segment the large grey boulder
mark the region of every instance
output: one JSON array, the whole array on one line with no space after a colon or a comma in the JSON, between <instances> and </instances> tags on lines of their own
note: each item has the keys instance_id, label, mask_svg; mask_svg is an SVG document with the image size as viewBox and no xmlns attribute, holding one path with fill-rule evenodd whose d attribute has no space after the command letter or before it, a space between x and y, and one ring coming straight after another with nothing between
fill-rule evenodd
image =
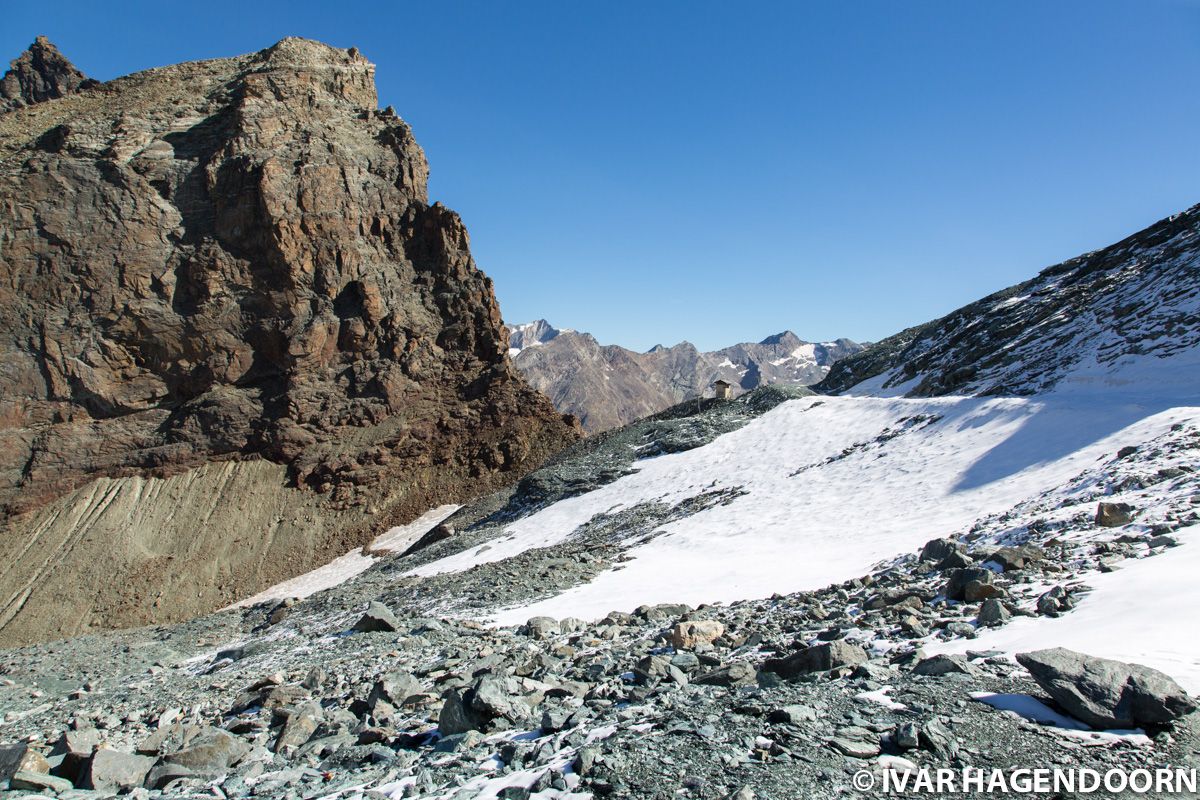
<instances>
[{"instance_id":1,"label":"large grey boulder","mask_svg":"<svg viewBox=\"0 0 1200 800\"><path fill-rule=\"evenodd\" d=\"M1063 648L1054 648L1017 654L1016 660L1028 670L1035 680L1066 712L1096 729L1127 728L1149 725L1156 726L1172 722L1196 709L1196 703L1172 678L1154 669L1141 665L1094 657Z\"/></svg>"},{"instance_id":2,"label":"large grey boulder","mask_svg":"<svg viewBox=\"0 0 1200 800\"><path fill-rule=\"evenodd\" d=\"M182 766L198 772L220 772L234 764L249 752L250 747L247 743L228 731L218 728L209 728L200 732L190 739L186 747L164 757L163 762Z\"/></svg>"},{"instance_id":3,"label":"large grey boulder","mask_svg":"<svg viewBox=\"0 0 1200 800\"><path fill-rule=\"evenodd\" d=\"M103 793L123 793L143 786L148 773L155 763L155 758L104 748L95 751L82 778L82 788L91 789Z\"/></svg>"},{"instance_id":4,"label":"large grey boulder","mask_svg":"<svg viewBox=\"0 0 1200 800\"><path fill-rule=\"evenodd\" d=\"M390 609L378 602L372 601L367 609L353 627L353 630L360 632L394 632L400 630L400 624Z\"/></svg>"},{"instance_id":5,"label":"large grey boulder","mask_svg":"<svg viewBox=\"0 0 1200 800\"><path fill-rule=\"evenodd\" d=\"M806 648L781 659L767 659L764 663L762 669L767 672L772 672L787 678L793 678L803 674L817 672L826 672L842 666L850 666L865 663L868 659L866 651L859 646L843 640L837 640Z\"/></svg>"},{"instance_id":6,"label":"large grey boulder","mask_svg":"<svg viewBox=\"0 0 1200 800\"><path fill-rule=\"evenodd\" d=\"M484 675L469 688L463 690L451 689L444 694L444 703L439 716L439 731L443 737L474 730L482 731L494 727L497 720L507 719L511 720L520 715L503 679L493 675Z\"/></svg>"}]
</instances>

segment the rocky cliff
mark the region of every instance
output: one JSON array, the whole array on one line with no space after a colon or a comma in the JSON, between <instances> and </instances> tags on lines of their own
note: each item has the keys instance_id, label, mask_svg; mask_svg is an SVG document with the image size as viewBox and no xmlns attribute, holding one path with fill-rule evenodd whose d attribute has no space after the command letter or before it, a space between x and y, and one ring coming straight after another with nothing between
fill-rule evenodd
<instances>
[{"instance_id":1,"label":"rocky cliff","mask_svg":"<svg viewBox=\"0 0 1200 800\"><path fill-rule=\"evenodd\" d=\"M176 619L217 607L360 543L388 524L512 480L576 437L576 429L512 369L491 281L475 267L460 217L426 198L427 162L407 123L377 105L373 66L359 52L288 38L253 55L153 69L75 93L84 83L51 78L70 70L45 68L49 45L40 39L3 80L6 98L19 85L21 100L0 117L0 544L14 559L0 570L0 640L29 640L103 626ZM241 496L242 483L271 514L225 515L213 531L215 504ZM234 541L241 543L219 560L219 577L188 578ZM188 512L181 515L128 502L129 493ZM255 462L237 471L210 469L220 459ZM78 577L86 571L102 583L80 589ZM104 493L94 490L99 477L118 481ZM176 475L171 491L154 489ZM178 599L153 607L154 596Z\"/></svg>"},{"instance_id":2,"label":"rocky cliff","mask_svg":"<svg viewBox=\"0 0 1200 800\"><path fill-rule=\"evenodd\" d=\"M719 377L732 383L737 394L767 385L811 385L823 379L834 362L859 351L863 346L845 338L823 343L806 342L788 330L757 342L742 343L705 353L686 341L668 348L660 345L642 354L616 345L601 345L592 335L568 329L556 329L544 320L512 327L509 340L511 354L518 369L537 388L549 396L559 410L578 417L586 431L595 432L618 427L663 410L686 399L711 394L711 383Z\"/></svg>"}]
</instances>

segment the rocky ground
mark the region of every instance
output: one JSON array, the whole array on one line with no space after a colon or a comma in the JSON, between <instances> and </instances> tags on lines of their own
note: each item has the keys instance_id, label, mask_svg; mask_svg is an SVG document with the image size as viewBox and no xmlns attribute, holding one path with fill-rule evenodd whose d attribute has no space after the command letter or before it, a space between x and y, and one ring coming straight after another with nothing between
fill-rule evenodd
<instances>
[{"instance_id":1,"label":"rocky ground","mask_svg":"<svg viewBox=\"0 0 1200 800\"><path fill-rule=\"evenodd\" d=\"M693 414L678 411L610 442L589 442L514 492L461 513L462 531L408 556L386 557L361 577L313 597L224 612L180 625L143 629L6 651L0 656L1 770L23 767L8 795L235 797L430 797L829 798L855 795L856 775L926 766L1139 768L1200 766L1200 722L1187 695L1164 676L1094 659L1053 652L1025 662L1036 675L1003 653L927 654L943 643L966 640L1022 617L1070 615L1094 575L1186 545L1200 517L1200 477L1190 465L1200 432L1181 424L1158 440L1111 454L1067 485L878 566L858 579L810 592L697 608L673 604L618 610L597 621L538 618L519 628L492 627L471 616L553 593L621 561L622 552L679 509L641 509L646 524L594 522L565 544L449 575L422 578L406 573L445 552L482 545L504 531L498 520L526 510L565 492L587 490L570 480L575 470L624 450L650 452L669 440L696 447L719 427L752 418L752 399ZM1115 701L1128 682L1144 694L1133 713ZM1109 734L1057 716L1062 711L1123 732ZM613 472L637 468L633 458Z\"/></svg>"}]
</instances>

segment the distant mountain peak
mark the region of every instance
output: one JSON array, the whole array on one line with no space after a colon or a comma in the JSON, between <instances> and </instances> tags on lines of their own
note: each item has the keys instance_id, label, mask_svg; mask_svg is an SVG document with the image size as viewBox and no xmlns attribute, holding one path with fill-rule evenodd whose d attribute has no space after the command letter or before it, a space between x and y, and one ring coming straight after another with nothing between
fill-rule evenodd
<instances>
[{"instance_id":1,"label":"distant mountain peak","mask_svg":"<svg viewBox=\"0 0 1200 800\"><path fill-rule=\"evenodd\" d=\"M577 416L587 431L595 432L622 425L661 410L689 398L710 394L712 382L720 378L739 388L739 393L767 384L806 385L821 381L836 360L856 352L860 346L848 340L818 344L804 341L791 331L784 331L759 342L744 342L713 352L702 352L687 340L669 347L660 343L641 353L615 345L601 345L589 334L554 328L543 320L510 327L509 354L517 367L533 385L548 395L560 411Z\"/></svg>"},{"instance_id":2,"label":"distant mountain peak","mask_svg":"<svg viewBox=\"0 0 1200 800\"><path fill-rule=\"evenodd\" d=\"M788 345L795 346L795 345L808 343L801 339L793 332L788 330L767 337L758 343L767 346Z\"/></svg>"}]
</instances>

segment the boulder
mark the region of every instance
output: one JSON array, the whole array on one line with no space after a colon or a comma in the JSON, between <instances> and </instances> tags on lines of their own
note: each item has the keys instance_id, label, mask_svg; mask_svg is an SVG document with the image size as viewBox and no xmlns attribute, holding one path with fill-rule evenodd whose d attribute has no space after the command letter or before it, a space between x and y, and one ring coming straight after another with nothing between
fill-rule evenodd
<instances>
[{"instance_id":1,"label":"boulder","mask_svg":"<svg viewBox=\"0 0 1200 800\"><path fill-rule=\"evenodd\" d=\"M400 624L389 608L378 602L371 602L365 612L355 624L353 630L361 632L394 632L400 630Z\"/></svg>"},{"instance_id":2,"label":"boulder","mask_svg":"<svg viewBox=\"0 0 1200 800\"><path fill-rule=\"evenodd\" d=\"M10 745L0 746L0 785L18 771L24 771L42 773L49 773L50 766L45 757L38 751L33 749L27 744L22 743Z\"/></svg>"},{"instance_id":3,"label":"boulder","mask_svg":"<svg viewBox=\"0 0 1200 800\"><path fill-rule=\"evenodd\" d=\"M38 792L48 792L59 794L72 790L74 786L70 780L52 775L24 770L19 770L10 777L8 786L13 790L22 790Z\"/></svg>"},{"instance_id":4,"label":"boulder","mask_svg":"<svg viewBox=\"0 0 1200 800\"><path fill-rule=\"evenodd\" d=\"M991 598L984 601L977 617L979 625L985 627L998 627L1011 620L1012 614L1000 599Z\"/></svg>"},{"instance_id":5,"label":"boulder","mask_svg":"<svg viewBox=\"0 0 1200 800\"><path fill-rule=\"evenodd\" d=\"M310 740L324 717L320 705L314 702L309 702L294 708L289 713L275 742L274 749L276 753L285 752L290 749L299 747Z\"/></svg>"},{"instance_id":6,"label":"boulder","mask_svg":"<svg viewBox=\"0 0 1200 800\"><path fill-rule=\"evenodd\" d=\"M1024 569L1031 564L1043 560L1045 556L1043 549L1030 544L1011 547L1002 547L988 555L988 560L995 562L1006 571Z\"/></svg>"},{"instance_id":7,"label":"boulder","mask_svg":"<svg viewBox=\"0 0 1200 800\"><path fill-rule=\"evenodd\" d=\"M175 780L183 778L191 778L199 775L189 768L176 764L162 762L154 766L148 774L144 786L149 789L156 790L162 790Z\"/></svg>"},{"instance_id":8,"label":"boulder","mask_svg":"<svg viewBox=\"0 0 1200 800\"><path fill-rule=\"evenodd\" d=\"M722 623L711 620L695 620L679 622L671 629L669 637L672 645L678 649L692 649L702 644L710 644L724 633L725 629Z\"/></svg>"},{"instance_id":9,"label":"boulder","mask_svg":"<svg viewBox=\"0 0 1200 800\"><path fill-rule=\"evenodd\" d=\"M449 689L443 696L443 706L439 715L438 728L442 736L454 735L472 730L486 730L493 726L495 720L503 718L510 719L518 715L503 680L493 675L484 675L466 690Z\"/></svg>"},{"instance_id":10,"label":"boulder","mask_svg":"<svg viewBox=\"0 0 1200 800\"><path fill-rule=\"evenodd\" d=\"M947 574L947 581L943 593L947 599L959 601L967 600L966 593L970 584L972 595L976 595L983 591L981 587L992 583L993 579L992 571L982 567L952 568Z\"/></svg>"},{"instance_id":11,"label":"boulder","mask_svg":"<svg viewBox=\"0 0 1200 800\"><path fill-rule=\"evenodd\" d=\"M1126 503L1119 503L1099 502L1095 517L1095 525L1102 527L1118 527L1128 524L1133 521L1135 508L1131 505Z\"/></svg>"},{"instance_id":12,"label":"boulder","mask_svg":"<svg viewBox=\"0 0 1200 800\"><path fill-rule=\"evenodd\" d=\"M482 728L483 724L472 711L469 700L471 689L463 690L450 689L443 694L443 705L438 718L438 731L442 737L451 736Z\"/></svg>"},{"instance_id":13,"label":"boulder","mask_svg":"<svg viewBox=\"0 0 1200 800\"><path fill-rule=\"evenodd\" d=\"M774 709L768 713L768 720L773 723L782 724L798 724L802 722L812 722L817 720L817 712L809 706L793 704Z\"/></svg>"},{"instance_id":14,"label":"boulder","mask_svg":"<svg viewBox=\"0 0 1200 800\"><path fill-rule=\"evenodd\" d=\"M945 538L938 538L929 541L923 546L919 556L920 560L931 562L940 562L953 553L959 551L962 547L961 543L951 539Z\"/></svg>"},{"instance_id":15,"label":"boulder","mask_svg":"<svg viewBox=\"0 0 1200 800\"><path fill-rule=\"evenodd\" d=\"M377 702L383 701L394 707L399 707L403 705L410 699L423 694L423 686L416 678L409 673L401 671L394 671L388 673L376 682L368 698L368 705L373 708Z\"/></svg>"},{"instance_id":16,"label":"boulder","mask_svg":"<svg viewBox=\"0 0 1200 800\"><path fill-rule=\"evenodd\" d=\"M859 646L843 640L838 640L809 647L783 658L766 659L761 669L789 678L793 678L803 674L817 672L827 672L842 666L849 666L866 662L868 658L866 651Z\"/></svg>"},{"instance_id":17,"label":"boulder","mask_svg":"<svg viewBox=\"0 0 1200 800\"><path fill-rule=\"evenodd\" d=\"M1094 657L1063 648L1055 648L1018 654L1016 660L1028 670L1034 679L1064 711L1096 729L1127 728L1168 724L1195 710L1197 704L1172 678L1157 670L1141 665Z\"/></svg>"},{"instance_id":18,"label":"boulder","mask_svg":"<svg viewBox=\"0 0 1200 800\"><path fill-rule=\"evenodd\" d=\"M219 728L205 728L190 738L186 747L164 757L163 762L179 765L198 772L221 772L237 762L249 752L250 748L248 744L230 732Z\"/></svg>"},{"instance_id":19,"label":"boulder","mask_svg":"<svg viewBox=\"0 0 1200 800\"><path fill-rule=\"evenodd\" d=\"M926 676L937 677L954 674L969 675L975 675L977 671L964 656L957 654L938 654L920 661L913 669L914 674Z\"/></svg>"},{"instance_id":20,"label":"boulder","mask_svg":"<svg viewBox=\"0 0 1200 800\"><path fill-rule=\"evenodd\" d=\"M698 685L713 685L727 687L755 685L757 677L757 671L748 663L741 661L735 661L726 666L718 668L694 677L691 682Z\"/></svg>"},{"instance_id":21,"label":"boulder","mask_svg":"<svg viewBox=\"0 0 1200 800\"><path fill-rule=\"evenodd\" d=\"M546 640L558 635L562 632L561 627L558 621L550 617L544 616L530 618L523 627L522 632L534 639L539 640Z\"/></svg>"},{"instance_id":22,"label":"boulder","mask_svg":"<svg viewBox=\"0 0 1200 800\"><path fill-rule=\"evenodd\" d=\"M123 793L143 786L148 773L155 763L155 758L105 748L97 749L88 763L81 779L81 788L110 793Z\"/></svg>"}]
</instances>

